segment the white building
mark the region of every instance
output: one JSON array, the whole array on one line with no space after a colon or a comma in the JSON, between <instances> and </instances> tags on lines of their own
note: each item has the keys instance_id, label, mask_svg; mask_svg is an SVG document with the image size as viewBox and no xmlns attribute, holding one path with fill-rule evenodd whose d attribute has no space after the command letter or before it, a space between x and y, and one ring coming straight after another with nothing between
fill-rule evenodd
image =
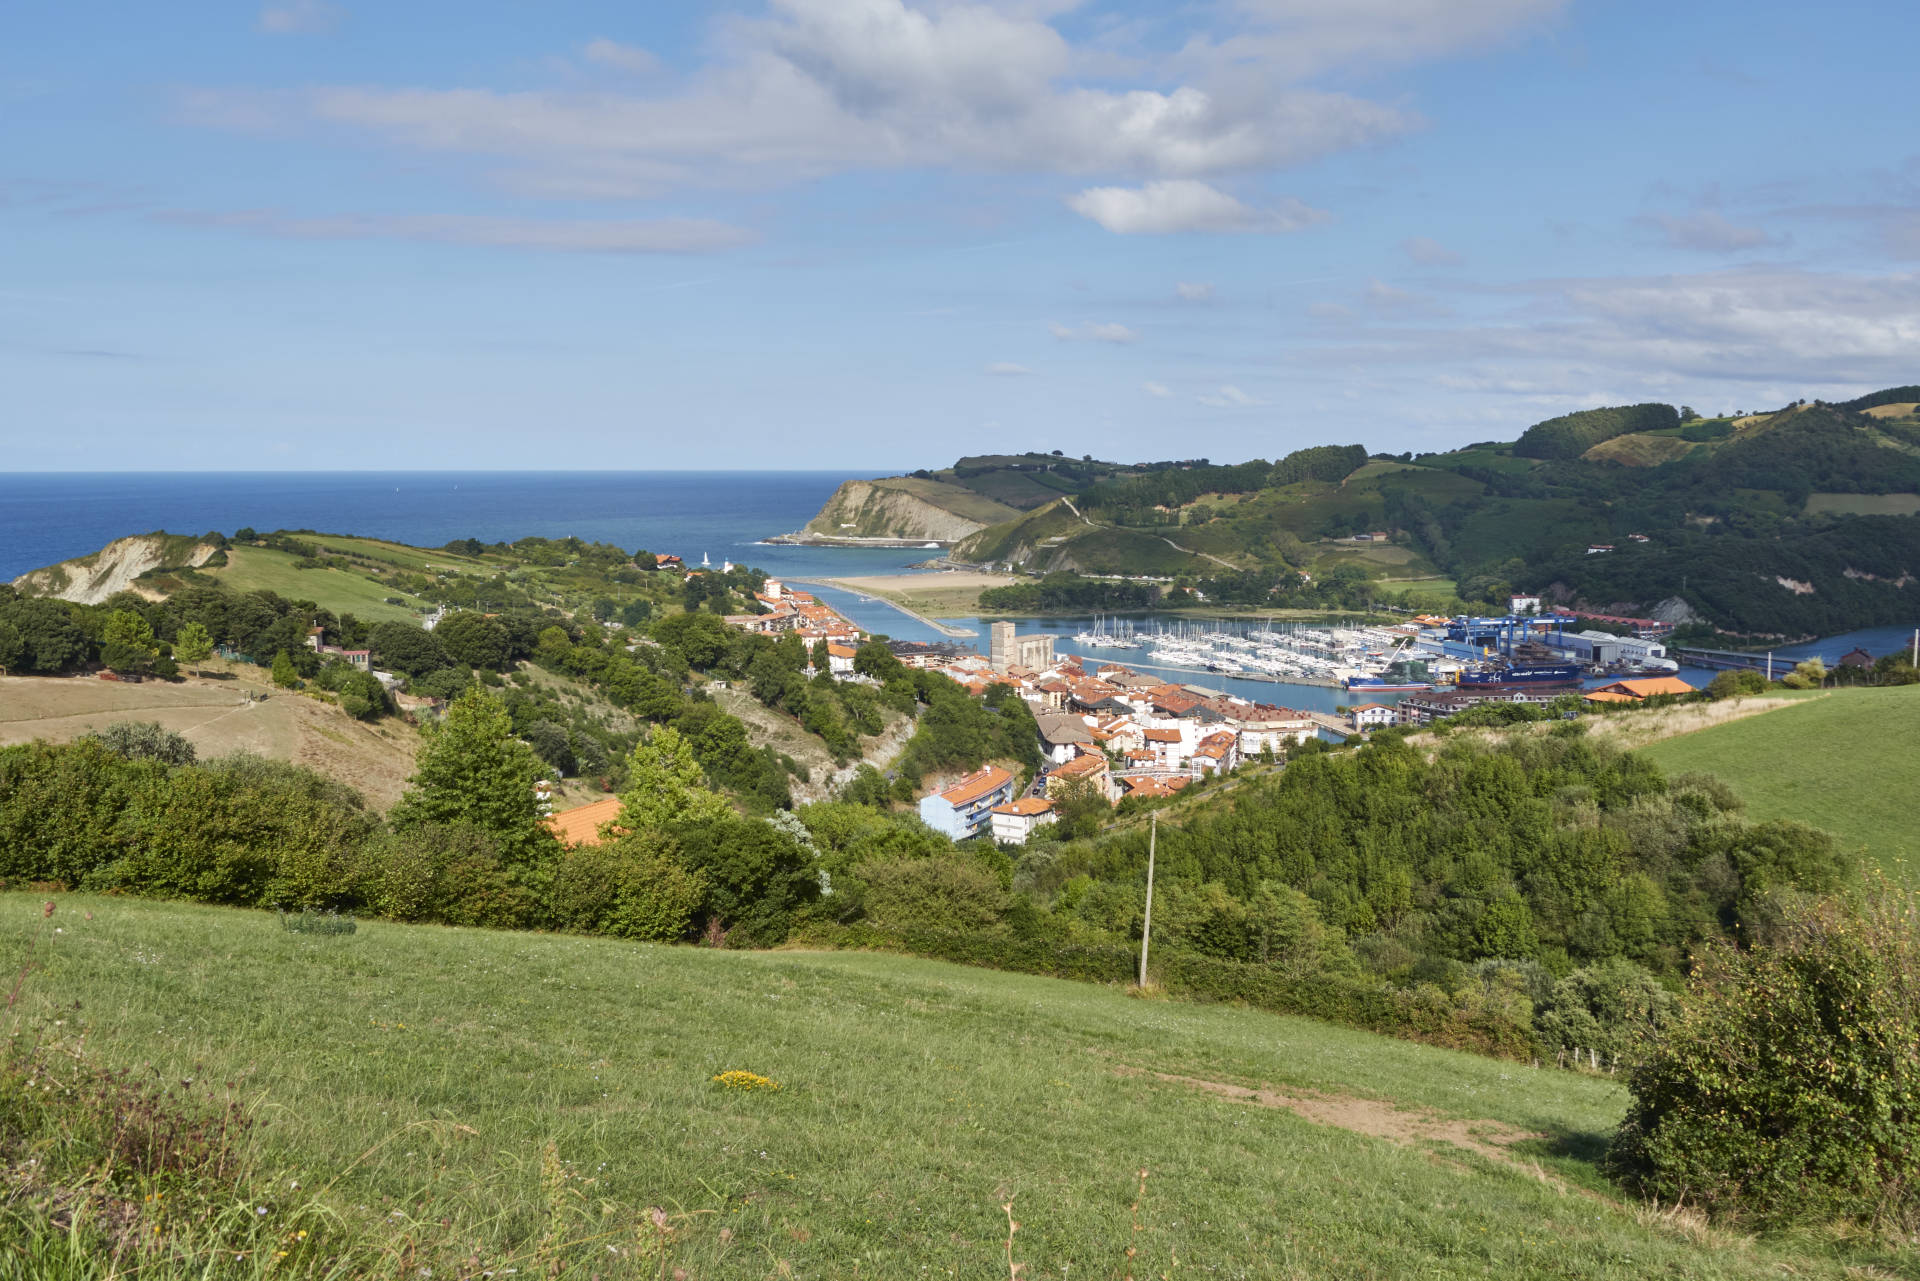
<instances>
[{"instance_id":1,"label":"white building","mask_svg":"<svg viewBox=\"0 0 1920 1281\"><path fill-rule=\"evenodd\" d=\"M1398 713L1392 706L1373 703L1365 703L1350 709L1347 716L1357 730L1365 731L1395 725L1398 720Z\"/></svg>"},{"instance_id":2,"label":"white building","mask_svg":"<svg viewBox=\"0 0 1920 1281\"><path fill-rule=\"evenodd\" d=\"M1037 827L1057 821L1052 801L1036 797L1028 797L995 806L991 811L991 836L999 844L1024 845Z\"/></svg>"}]
</instances>

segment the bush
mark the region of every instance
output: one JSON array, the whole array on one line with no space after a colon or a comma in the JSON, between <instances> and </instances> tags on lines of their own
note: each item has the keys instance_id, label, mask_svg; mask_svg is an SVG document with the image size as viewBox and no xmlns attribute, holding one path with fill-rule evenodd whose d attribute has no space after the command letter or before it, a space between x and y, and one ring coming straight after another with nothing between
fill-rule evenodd
<instances>
[{"instance_id":1,"label":"bush","mask_svg":"<svg viewBox=\"0 0 1920 1281\"><path fill-rule=\"evenodd\" d=\"M110 751L128 760L151 760L167 765L190 765L196 762L196 748L182 734L168 730L154 722L123 722L112 723L88 737L98 741Z\"/></svg>"},{"instance_id":2,"label":"bush","mask_svg":"<svg viewBox=\"0 0 1920 1281\"><path fill-rule=\"evenodd\" d=\"M332 910L322 912L311 909L304 909L293 913L282 911L279 915L280 927L287 932L331 936L352 934L357 931L357 921L350 915L342 915Z\"/></svg>"},{"instance_id":3,"label":"bush","mask_svg":"<svg viewBox=\"0 0 1920 1281\"><path fill-rule=\"evenodd\" d=\"M999 924L1009 905L1009 895L995 875L976 861L952 855L944 857L869 862L857 867L856 874L866 887L865 904L868 919L876 928L890 932L917 930L984 930Z\"/></svg>"},{"instance_id":4,"label":"bush","mask_svg":"<svg viewBox=\"0 0 1920 1281\"><path fill-rule=\"evenodd\" d=\"M624 938L665 942L685 937L708 891L705 876L680 864L671 843L650 832L628 834L603 844L583 846L567 851L555 870L551 898L553 923L564 929Z\"/></svg>"},{"instance_id":5,"label":"bush","mask_svg":"<svg viewBox=\"0 0 1920 1281\"><path fill-rule=\"evenodd\" d=\"M1609 1153L1609 1163L1645 1195L1697 1204L1715 1215L1771 1226L1840 1220L1910 1232L1920 1227L1920 943L1920 904L1910 892L1895 892L1882 884L1859 913L1835 898L1793 912L1773 943L1746 952L1721 944L1701 955L1678 1022L1629 1080L1633 1103Z\"/></svg>"},{"instance_id":6,"label":"bush","mask_svg":"<svg viewBox=\"0 0 1920 1281\"><path fill-rule=\"evenodd\" d=\"M514 928L538 924L542 915L537 897L503 861L498 843L486 830L469 823L422 823L370 842L362 852L359 890L372 913L399 921L432 921L446 924Z\"/></svg>"}]
</instances>

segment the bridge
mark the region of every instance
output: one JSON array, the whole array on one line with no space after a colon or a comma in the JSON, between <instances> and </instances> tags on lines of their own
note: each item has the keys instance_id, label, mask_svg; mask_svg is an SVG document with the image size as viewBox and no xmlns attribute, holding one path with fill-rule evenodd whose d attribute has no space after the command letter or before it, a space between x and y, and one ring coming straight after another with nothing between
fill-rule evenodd
<instances>
[{"instance_id":1,"label":"bridge","mask_svg":"<svg viewBox=\"0 0 1920 1281\"><path fill-rule=\"evenodd\" d=\"M1775 658L1769 654L1757 654L1702 648L1668 646L1668 656L1683 665L1718 670L1755 670L1765 674L1771 672L1770 679L1791 672L1797 660L1786 658Z\"/></svg>"}]
</instances>

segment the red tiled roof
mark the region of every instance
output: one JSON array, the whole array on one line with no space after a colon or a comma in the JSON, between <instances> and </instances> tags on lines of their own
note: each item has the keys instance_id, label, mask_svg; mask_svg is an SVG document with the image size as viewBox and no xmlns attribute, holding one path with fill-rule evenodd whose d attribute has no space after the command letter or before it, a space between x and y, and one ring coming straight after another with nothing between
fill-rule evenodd
<instances>
[{"instance_id":1,"label":"red tiled roof","mask_svg":"<svg viewBox=\"0 0 1920 1281\"><path fill-rule=\"evenodd\" d=\"M547 825L564 846L596 845L600 843L598 828L618 817L623 801L616 795L553 815L546 819Z\"/></svg>"},{"instance_id":2,"label":"red tiled roof","mask_svg":"<svg viewBox=\"0 0 1920 1281\"><path fill-rule=\"evenodd\" d=\"M1051 801L1037 797L1026 797L1008 803L993 807L992 813L1032 816L1050 812L1054 807Z\"/></svg>"},{"instance_id":3,"label":"red tiled roof","mask_svg":"<svg viewBox=\"0 0 1920 1281\"><path fill-rule=\"evenodd\" d=\"M987 767L963 778L938 794L943 799L955 806L965 804L989 793L1011 780L1012 776L1007 770L997 767Z\"/></svg>"},{"instance_id":4,"label":"red tiled roof","mask_svg":"<svg viewBox=\"0 0 1920 1281\"><path fill-rule=\"evenodd\" d=\"M1052 772L1052 776L1075 778L1097 774L1108 767L1106 756L1095 753L1089 753L1077 757L1057 767Z\"/></svg>"},{"instance_id":5,"label":"red tiled roof","mask_svg":"<svg viewBox=\"0 0 1920 1281\"><path fill-rule=\"evenodd\" d=\"M1177 743L1181 741L1182 735L1178 729L1168 728L1150 728L1143 731L1145 742Z\"/></svg>"}]
</instances>

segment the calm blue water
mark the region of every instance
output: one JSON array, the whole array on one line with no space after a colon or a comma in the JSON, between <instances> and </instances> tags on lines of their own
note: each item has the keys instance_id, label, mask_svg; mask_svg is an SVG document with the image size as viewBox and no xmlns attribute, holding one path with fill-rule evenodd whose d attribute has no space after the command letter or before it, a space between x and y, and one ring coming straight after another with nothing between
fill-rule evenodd
<instances>
[{"instance_id":1,"label":"calm blue water","mask_svg":"<svg viewBox=\"0 0 1920 1281\"><path fill-rule=\"evenodd\" d=\"M702 555L752 564L777 575L874 573L897 569L930 554L911 550L839 549L753 545L759 539L800 529L849 475L842 472L452 472L340 473L39 473L0 475L0 579L96 550L117 537L160 530L177 534L284 528L379 537L431 548L465 536L492 543L527 536L576 536L625 548L676 553L696 564Z\"/></svg>"}]
</instances>

